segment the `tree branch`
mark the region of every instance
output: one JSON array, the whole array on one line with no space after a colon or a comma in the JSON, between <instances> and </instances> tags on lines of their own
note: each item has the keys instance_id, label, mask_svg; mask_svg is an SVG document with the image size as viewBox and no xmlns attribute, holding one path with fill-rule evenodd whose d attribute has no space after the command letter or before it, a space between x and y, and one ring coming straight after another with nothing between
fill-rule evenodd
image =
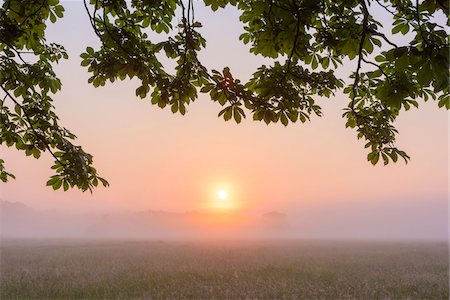
<instances>
[{"instance_id":1,"label":"tree branch","mask_svg":"<svg viewBox=\"0 0 450 300\"><path fill-rule=\"evenodd\" d=\"M22 105L2 86L1 87L2 89L5 93L14 103L20 107L23 112L26 119L29 124L28 128L30 128L38 139L44 144L46 148L59 164L63 167L65 167L65 164L61 162L57 156L54 153L50 147L49 148L48 142L45 138L34 129L32 120L31 119Z\"/></svg>"},{"instance_id":2,"label":"tree branch","mask_svg":"<svg viewBox=\"0 0 450 300\"><path fill-rule=\"evenodd\" d=\"M359 81L360 75L361 61L362 63L364 53L363 52L365 39L366 37L367 29L369 14L365 1L366 0L361 0L361 3L363 15L362 31L358 54L358 59L357 68L355 73L355 77L352 89L353 91L351 106L352 111L356 114L354 107L356 95L356 93Z\"/></svg>"},{"instance_id":3,"label":"tree branch","mask_svg":"<svg viewBox=\"0 0 450 300\"><path fill-rule=\"evenodd\" d=\"M422 27L420 15L419 9L419 5L418 0L416 0L415 11L415 12L417 19L417 24L419 29L420 35L425 43L426 45L427 43L428 46L429 42L425 37Z\"/></svg>"},{"instance_id":4,"label":"tree branch","mask_svg":"<svg viewBox=\"0 0 450 300\"><path fill-rule=\"evenodd\" d=\"M97 28L95 24L95 14L97 10L97 1L95 5L95 10L93 15L91 15L91 14L87 5L87 4L86 0L83 0L83 2L84 6L89 18L89 20L94 31L102 43L104 45L102 37Z\"/></svg>"},{"instance_id":5,"label":"tree branch","mask_svg":"<svg viewBox=\"0 0 450 300\"><path fill-rule=\"evenodd\" d=\"M282 79L280 80L284 80L290 70L290 66L293 56L293 55L295 52L298 39L300 32L300 18L298 15L299 12L297 11L296 17L297 17L296 29L296 33L294 39L292 49L287 61L286 71Z\"/></svg>"},{"instance_id":6,"label":"tree branch","mask_svg":"<svg viewBox=\"0 0 450 300\"><path fill-rule=\"evenodd\" d=\"M30 17L34 16L43 8L45 4L48 4L47 0L43 0L41 6L33 13L25 17L25 18L19 25L20 28Z\"/></svg>"},{"instance_id":7,"label":"tree branch","mask_svg":"<svg viewBox=\"0 0 450 300\"><path fill-rule=\"evenodd\" d=\"M19 58L25 65L29 66L30 64L25 61L22 57L20 52L11 45L5 41L1 39L0 38L0 42L3 43L9 48L17 54Z\"/></svg>"}]
</instances>

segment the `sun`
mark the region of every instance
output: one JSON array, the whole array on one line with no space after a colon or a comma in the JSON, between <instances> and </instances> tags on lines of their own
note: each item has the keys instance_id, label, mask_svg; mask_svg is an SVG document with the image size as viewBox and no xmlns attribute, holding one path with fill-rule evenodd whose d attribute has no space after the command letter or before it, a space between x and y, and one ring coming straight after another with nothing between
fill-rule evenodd
<instances>
[{"instance_id":1,"label":"sun","mask_svg":"<svg viewBox=\"0 0 450 300\"><path fill-rule=\"evenodd\" d=\"M217 194L218 198L223 201L225 201L228 197L228 192L224 190L220 190Z\"/></svg>"},{"instance_id":2,"label":"sun","mask_svg":"<svg viewBox=\"0 0 450 300\"><path fill-rule=\"evenodd\" d=\"M203 207L207 211L219 214L233 214L239 210L241 206L240 203L240 197L239 190L237 189L235 184L229 183L216 183L210 184L210 187L206 190Z\"/></svg>"}]
</instances>

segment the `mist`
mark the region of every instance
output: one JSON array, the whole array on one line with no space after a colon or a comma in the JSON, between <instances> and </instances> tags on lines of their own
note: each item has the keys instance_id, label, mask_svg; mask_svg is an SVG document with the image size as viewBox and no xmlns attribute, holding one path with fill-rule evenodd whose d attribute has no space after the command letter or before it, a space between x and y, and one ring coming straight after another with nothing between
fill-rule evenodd
<instances>
[{"instance_id":1,"label":"mist","mask_svg":"<svg viewBox=\"0 0 450 300\"><path fill-rule=\"evenodd\" d=\"M408 202L402 201L375 204L363 202L357 203L318 205L287 213L276 210L264 212L206 212L198 211L176 212L156 210L147 210L128 212L101 213L97 212L90 213L51 211L40 211L19 202L1 201L1 216L0 231L2 239L15 238L68 238L97 239L151 239L164 240L187 239L216 239L220 238L235 239L321 239L384 240L425 240L448 241L448 216L446 199Z\"/></svg>"}]
</instances>

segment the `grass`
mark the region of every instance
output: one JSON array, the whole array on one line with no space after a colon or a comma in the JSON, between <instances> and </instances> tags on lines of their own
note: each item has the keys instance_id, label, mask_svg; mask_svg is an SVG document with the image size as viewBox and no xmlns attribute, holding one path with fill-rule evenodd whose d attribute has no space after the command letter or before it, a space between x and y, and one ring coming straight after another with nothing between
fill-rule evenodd
<instances>
[{"instance_id":1,"label":"grass","mask_svg":"<svg viewBox=\"0 0 450 300\"><path fill-rule=\"evenodd\" d=\"M21 240L5 240L1 242L0 299L105 299L192 298L196 299L277 298L347 298L370 299L378 298L449 299L449 276L448 243L434 243L400 242L396 243L374 242L271 241L224 241L220 242L180 241L99 241L53 240L43 241Z\"/></svg>"}]
</instances>

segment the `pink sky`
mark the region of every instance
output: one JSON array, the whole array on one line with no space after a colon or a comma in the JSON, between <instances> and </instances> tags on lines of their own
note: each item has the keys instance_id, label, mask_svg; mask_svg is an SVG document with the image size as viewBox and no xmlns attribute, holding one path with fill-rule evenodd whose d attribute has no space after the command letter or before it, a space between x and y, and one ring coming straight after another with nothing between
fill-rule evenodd
<instances>
[{"instance_id":1,"label":"pink sky","mask_svg":"<svg viewBox=\"0 0 450 300\"><path fill-rule=\"evenodd\" d=\"M55 191L44 185L51 173L51 159L47 154L38 161L12 149L1 149L7 168L18 177L0 188L0 197L5 200L22 202L36 209L70 211L133 211L146 209L184 211L211 207L218 189L224 188L229 191L229 197L241 210L259 213L271 210L281 211L295 217L307 213L315 218L333 218L338 222L349 222L347 226L356 227L365 221L356 215L371 216L380 220L391 213L397 217L383 230L404 225L402 215L410 223L416 221L427 225L430 233L441 236L447 233L448 165L448 112L437 108L436 102L420 103L420 109L402 113L396 124L400 133L397 145L411 156L410 164L400 163L374 167L366 161L367 153L353 130L345 129L342 111L349 100L339 92L334 98L319 100L326 115L305 124L291 124L286 128L280 124L267 126L263 123L246 120L240 125L217 118L220 105L210 101L206 94L189 106L187 116L173 115L169 109L163 110L151 105L148 99L141 100L135 97L136 82L129 81L107 85L103 88L95 88L87 84L88 73L80 64L79 54L89 45L99 45L79 2L63 2L67 12L65 18L49 28L48 39L65 45L71 58L55 68L63 83L63 90L54 97L56 107L63 124L78 135L78 142L93 155L96 168L112 185L108 188L98 188L92 195L75 190L67 192ZM233 10L211 14L199 8L197 17L205 26L203 31L208 43L201 57L207 67L219 69L227 65L238 78L247 79L258 66L269 61L247 53L248 49L236 40L242 29ZM338 72L348 76L350 68ZM354 61L346 65L354 68Z\"/></svg>"}]
</instances>

